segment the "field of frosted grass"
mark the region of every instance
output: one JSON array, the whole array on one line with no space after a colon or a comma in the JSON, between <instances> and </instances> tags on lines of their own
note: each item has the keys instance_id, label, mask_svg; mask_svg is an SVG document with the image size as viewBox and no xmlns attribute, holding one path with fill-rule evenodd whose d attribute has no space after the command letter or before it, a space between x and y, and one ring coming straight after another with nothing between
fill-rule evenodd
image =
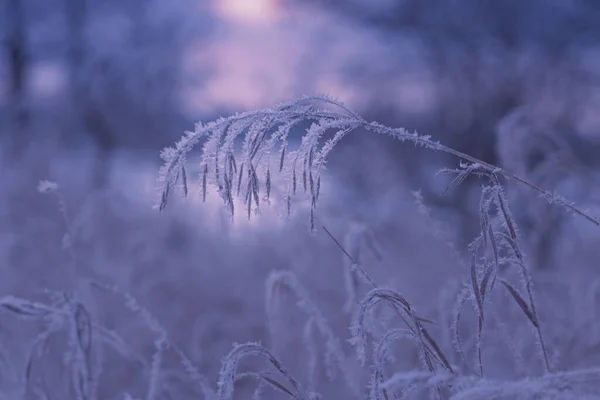
<instances>
[{"instance_id":1,"label":"field of frosted grass","mask_svg":"<svg viewBox=\"0 0 600 400\"><path fill-rule=\"evenodd\" d=\"M527 231L518 231L510 214L526 204L510 202L494 179L499 172L472 162L455 172L460 178L466 170L481 177L452 182L456 175L434 178L452 190L476 190L472 222L482 233L475 239L475 256L461 246L456 216L429 208L427 200L399 177L372 187L377 194L352 193L333 160L323 178L320 195L313 192L318 172L311 164L323 147L300 146L287 154L282 178L276 173L281 153L274 151L274 164L256 165L261 213L246 219L247 198L254 202L251 175L242 177L240 195L218 194L212 185L236 187L223 180L232 164L221 164L221 177L203 174L204 163L212 167L220 147L205 147L204 158L191 158L187 177L188 197L182 199L183 183L163 174L160 183L172 185L164 211L155 210L157 163L120 157L113 164L111 189L99 194L88 189L84 156L71 156L21 175L7 173L2 248L3 265L0 394L6 399L198 399L207 398L382 399L407 398L506 399L600 399L600 330L597 231L592 214L574 215L557 228L554 252L559 267L542 270L529 267ZM373 176L385 174L386 163L374 161L376 154L343 148L359 168L367 162ZM250 145L232 152L240 161L246 154L270 150L250 136ZM272 168L270 206L265 205L265 167ZM286 197L294 179L298 194L287 217ZM300 161L296 179L286 163L298 154ZM319 197L312 221L314 233L309 233L314 197ZM319 111L313 108L297 110L303 117ZM232 222L227 212L233 203L236 211ZM571 206L557 196L551 200ZM262 131L239 131L242 136ZM243 198L247 182L251 194Z\"/></svg>"}]
</instances>

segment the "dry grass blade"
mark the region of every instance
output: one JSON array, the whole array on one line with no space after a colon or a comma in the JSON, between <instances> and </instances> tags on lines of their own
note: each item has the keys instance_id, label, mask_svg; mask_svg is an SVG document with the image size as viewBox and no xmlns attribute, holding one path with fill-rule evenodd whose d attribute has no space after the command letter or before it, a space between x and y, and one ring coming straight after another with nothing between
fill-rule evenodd
<instances>
[{"instance_id":1,"label":"dry grass blade","mask_svg":"<svg viewBox=\"0 0 600 400\"><path fill-rule=\"evenodd\" d=\"M292 194L295 195L297 190L297 179L296 170L294 167L292 174Z\"/></svg>"},{"instance_id":2,"label":"dry grass blade","mask_svg":"<svg viewBox=\"0 0 600 400\"><path fill-rule=\"evenodd\" d=\"M87 311L83 305L78 302L75 307L75 311L74 315L76 327L76 333L78 342L85 354L89 357L91 351L92 333L92 328L91 319Z\"/></svg>"},{"instance_id":3,"label":"dry grass blade","mask_svg":"<svg viewBox=\"0 0 600 400\"><path fill-rule=\"evenodd\" d=\"M282 172L284 165L285 157L286 153L286 149L285 144L282 146L280 158L279 167L279 172Z\"/></svg>"},{"instance_id":4,"label":"dry grass blade","mask_svg":"<svg viewBox=\"0 0 600 400\"><path fill-rule=\"evenodd\" d=\"M257 173L254 167L250 163L251 176L251 180L252 186L251 184L252 195L257 209L258 209L260 204L259 195L259 181Z\"/></svg>"},{"instance_id":5,"label":"dry grass blade","mask_svg":"<svg viewBox=\"0 0 600 400\"><path fill-rule=\"evenodd\" d=\"M240 165L239 171L238 171L237 190L237 195L239 196L240 193L243 176L244 168L244 163L243 161Z\"/></svg>"},{"instance_id":6,"label":"dry grass blade","mask_svg":"<svg viewBox=\"0 0 600 400\"><path fill-rule=\"evenodd\" d=\"M470 281L478 312L478 325L476 346L477 360L478 363L480 376L483 377L483 373L482 352L481 348L483 336L484 312L483 295L481 291L481 288L478 282L476 256L474 252L471 253L470 272Z\"/></svg>"},{"instance_id":7,"label":"dry grass blade","mask_svg":"<svg viewBox=\"0 0 600 400\"><path fill-rule=\"evenodd\" d=\"M453 189L462 184L466 179L473 171L475 165L471 165L464 170L451 170L445 169L441 172L452 173L458 173L457 177L453 179L451 183L441 192L441 196L445 194L452 189Z\"/></svg>"},{"instance_id":8,"label":"dry grass blade","mask_svg":"<svg viewBox=\"0 0 600 400\"><path fill-rule=\"evenodd\" d=\"M454 318L452 324L452 339L456 352L460 355L461 360L470 371L471 369L465 355L461 338L459 331L462 313L462 309L464 305L469 297L469 288L464 286L457 297L456 304L454 308Z\"/></svg>"},{"instance_id":9,"label":"dry grass blade","mask_svg":"<svg viewBox=\"0 0 600 400\"><path fill-rule=\"evenodd\" d=\"M273 386L285 393L289 396L293 398L294 397L294 393L282 384L278 382L274 379L266 375L263 375L263 379Z\"/></svg>"},{"instance_id":10,"label":"dry grass blade","mask_svg":"<svg viewBox=\"0 0 600 400\"><path fill-rule=\"evenodd\" d=\"M492 227L490 225L489 228L489 239L492 247L493 257L494 255L495 269L498 270L499 268L500 261L499 249L495 234Z\"/></svg>"},{"instance_id":11,"label":"dry grass blade","mask_svg":"<svg viewBox=\"0 0 600 400\"><path fill-rule=\"evenodd\" d=\"M287 394L291 397L293 398L294 394L282 384L274 379L266 375L263 375L262 378L267 382L274 387Z\"/></svg>"},{"instance_id":12,"label":"dry grass blade","mask_svg":"<svg viewBox=\"0 0 600 400\"><path fill-rule=\"evenodd\" d=\"M488 240L488 234L490 227L490 222L488 212L488 210L482 205L480 208L480 223L481 235L483 243L484 249L484 254L487 250Z\"/></svg>"},{"instance_id":13,"label":"dry grass blade","mask_svg":"<svg viewBox=\"0 0 600 400\"><path fill-rule=\"evenodd\" d=\"M92 364L92 330L91 317L81 302L71 304L73 314L72 317L72 328L70 332L70 346L74 355L74 359L71 367L73 376L73 386L77 399L88 400L92 398L93 383Z\"/></svg>"},{"instance_id":14,"label":"dry grass blade","mask_svg":"<svg viewBox=\"0 0 600 400\"><path fill-rule=\"evenodd\" d=\"M237 164L236 159L233 153L231 152L229 152L230 167L230 171L233 173L237 173Z\"/></svg>"},{"instance_id":15,"label":"dry grass blade","mask_svg":"<svg viewBox=\"0 0 600 400\"><path fill-rule=\"evenodd\" d=\"M161 196L161 200L159 208L160 211L164 210L166 208L169 196L170 188L171 184L169 183L168 182L165 186Z\"/></svg>"},{"instance_id":16,"label":"dry grass blade","mask_svg":"<svg viewBox=\"0 0 600 400\"><path fill-rule=\"evenodd\" d=\"M420 333L422 334L426 341L426 344L429 344L433 349L433 354L438 360L441 364L448 372L453 373L453 369L441 348L434 339L429 332L422 324L422 322L434 323L432 321L418 317L416 317L416 321L418 324Z\"/></svg>"},{"instance_id":17,"label":"dry grass blade","mask_svg":"<svg viewBox=\"0 0 600 400\"><path fill-rule=\"evenodd\" d=\"M483 313L484 315L483 306L483 302L478 281L477 273L477 269L476 256L472 252L470 262L470 279L473 292L475 298L479 313L480 316L483 320Z\"/></svg>"},{"instance_id":18,"label":"dry grass blade","mask_svg":"<svg viewBox=\"0 0 600 400\"><path fill-rule=\"evenodd\" d=\"M348 252L341 244L325 226L322 226L323 229L327 234L341 250L344 254L352 263L352 268L358 271L360 276L364 278L373 288L378 288L378 287L374 280L370 278L370 277L353 258Z\"/></svg>"},{"instance_id":19,"label":"dry grass blade","mask_svg":"<svg viewBox=\"0 0 600 400\"><path fill-rule=\"evenodd\" d=\"M487 291L488 285L491 278L494 275L495 271L493 266L492 265L488 265L488 266L485 270L484 275L481 281L481 294L482 302L484 302ZM490 291L493 287L493 283L490 289Z\"/></svg>"},{"instance_id":20,"label":"dry grass blade","mask_svg":"<svg viewBox=\"0 0 600 400\"><path fill-rule=\"evenodd\" d=\"M539 327L538 322L536 316L535 316L527 303L519 293L516 288L513 287L510 283L505 280L501 279L500 282L506 287L508 291L524 313L533 325L537 328Z\"/></svg>"},{"instance_id":21,"label":"dry grass blade","mask_svg":"<svg viewBox=\"0 0 600 400\"><path fill-rule=\"evenodd\" d=\"M422 342L424 346L424 357L430 370L434 370L430 360L430 354L448 371L452 373L452 368L440 347L423 325L424 322L433 323L432 321L422 318L413 313L409 318L413 320L415 325L411 325L393 301L391 303L387 303L397 314L410 329L420 338L425 338ZM380 290L375 282L360 266L340 243L324 225L322 227L328 235L352 263L352 268L359 272L359 275L365 279L373 288L372 292ZM364 361L364 347L357 347L357 353L358 359ZM356 344L363 343L364 337L360 338L356 336L351 341ZM357 329L356 325L353 329Z\"/></svg>"},{"instance_id":22,"label":"dry grass blade","mask_svg":"<svg viewBox=\"0 0 600 400\"><path fill-rule=\"evenodd\" d=\"M29 384L33 369L34 359L37 355L42 354L45 350L49 339L51 335L59 330L60 328L53 327L53 328L47 330L38 335L34 342L32 344L27 358L25 372L25 386L29 385Z\"/></svg>"},{"instance_id":23,"label":"dry grass blade","mask_svg":"<svg viewBox=\"0 0 600 400\"><path fill-rule=\"evenodd\" d=\"M508 241L512 248L517 259L516 264L520 269L529 303L525 302L516 289L511 291L511 286L506 286L506 281L505 286L534 325L538 338L544 364L547 372L551 372L551 368L544 338L536 309L536 305L532 288L532 279L526 267L522 252L520 251L517 236L516 226L512 219L502 187L496 184L495 189L497 194L496 198L498 207L500 210L502 219L508 231L510 237ZM495 175L491 175L493 180L498 181ZM523 309L523 304L528 306ZM515 294L519 295L517 298Z\"/></svg>"},{"instance_id":24,"label":"dry grass blade","mask_svg":"<svg viewBox=\"0 0 600 400\"><path fill-rule=\"evenodd\" d=\"M501 232L496 232L497 236L502 239L509 245L513 252L515 257L519 263L522 263L523 257L523 256L515 240L511 237Z\"/></svg>"},{"instance_id":25,"label":"dry grass blade","mask_svg":"<svg viewBox=\"0 0 600 400\"><path fill-rule=\"evenodd\" d=\"M56 310L43 304L19 298L9 295L0 299L0 306L11 312L23 317L34 317L38 318L47 316L59 312Z\"/></svg>"},{"instance_id":26,"label":"dry grass blade","mask_svg":"<svg viewBox=\"0 0 600 400\"><path fill-rule=\"evenodd\" d=\"M303 188L304 192L307 192L308 188L307 168L307 163L305 160L302 174Z\"/></svg>"},{"instance_id":27,"label":"dry grass blade","mask_svg":"<svg viewBox=\"0 0 600 400\"><path fill-rule=\"evenodd\" d=\"M268 199L270 198L271 188L271 178L270 169L267 169L265 181L266 193L267 200Z\"/></svg>"},{"instance_id":28,"label":"dry grass blade","mask_svg":"<svg viewBox=\"0 0 600 400\"><path fill-rule=\"evenodd\" d=\"M208 169L208 165L206 164L205 163L203 167L202 180L202 194L203 202L207 201L206 200L207 190L207 183Z\"/></svg>"},{"instance_id":29,"label":"dry grass blade","mask_svg":"<svg viewBox=\"0 0 600 400\"><path fill-rule=\"evenodd\" d=\"M252 378L257 380L261 383L265 383L273 388L282 392L293 398L295 394L283 384L278 381L274 378L272 378L268 372L244 372L236 375L236 382L248 378Z\"/></svg>"},{"instance_id":30,"label":"dry grass blade","mask_svg":"<svg viewBox=\"0 0 600 400\"><path fill-rule=\"evenodd\" d=\"M259 344L255 343L245 343L247 344L236 345L225 358L220 372L218 398L220 400L232 400L233 398L237 372L237 368L241 360L250 356L258 356L265 359L288 381L290 388L286 388L285 393L291 393L292 398L296 400L310 400L309 396L297 381L270 351Z\"/></svg>"},{"instance_id":31,"label":"dry grass blade","mask_svg":"<svg viewBox=\"0 0 600 400\"><path fill-rule=\"evenodd\" d=\"M504 197L504 193L498 179L494 176L496 184L497 192L497 201L502 214L504 220L510 235L513 241L517 241L517 230L514 222L506 204L506 200Z\"/></svg>"},{"instance_id":32,"label":"dry grass blade","mask_svg":"<svg viewBox=\"0 0 600 400\"><path fill-rule=\"evenodd\" d=\"M188 187L187 174L186 169L184 165L182 165L181 170L182 182L183 186L184 196L187 196L188 194Z\"/></svg>"}]
</instances>

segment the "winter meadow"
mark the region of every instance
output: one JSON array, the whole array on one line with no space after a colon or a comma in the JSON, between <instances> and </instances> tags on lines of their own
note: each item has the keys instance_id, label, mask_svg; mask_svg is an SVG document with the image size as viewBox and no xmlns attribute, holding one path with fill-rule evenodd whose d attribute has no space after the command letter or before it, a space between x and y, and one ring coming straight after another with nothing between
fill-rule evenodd
<instances>
[{"instance_id":1,"label":"winter meadow","mask_svg":"<svg viewBox=\"0 0 600 400\"><path fill-rule=\"evenodd\" d=\"M600 399L600 8L594 1L532 1L299 0L39 1L1 0L0 29L4 45L0 58L0 220L0 400L219 400L566 399Z\"/></svg>"}]
</instances>

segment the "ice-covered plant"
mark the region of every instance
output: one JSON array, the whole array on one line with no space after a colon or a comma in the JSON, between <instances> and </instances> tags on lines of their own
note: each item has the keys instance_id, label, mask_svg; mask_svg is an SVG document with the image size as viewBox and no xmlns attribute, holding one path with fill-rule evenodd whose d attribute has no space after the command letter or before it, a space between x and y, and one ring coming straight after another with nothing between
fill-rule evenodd
<instances>
[{"instance_id":1,"label":"ice-covered plant","mask_svg":"<svg viewBox=\"0 0 600 400\"><path fill-rule=\"evenodd\" d=\"M470 164L453 183L452 187L457 186L476 170L515 181L533 190L550 203L555 203L599 226L600 220L579 208L559 194L549 192L514 174L464 153L454 150L427 136L401 128L392 128L373 121L368 121L336 100L326 96L308 96L269 108L250 111L207 123L197 123L194 131L188 131L174 146L163 150L161 156L164 161L159 173L158 186L160 194L159 209L164 209L174 188L179 184L186 195L189 189L186 160L191 151L202 141L200 182L202 195L205 199L209 183L215 187L232 216L235 211L235 198L240 196L249 218L253 210L258 211L262 200L268 200L271 194L273 179L272 168L277 169L281 174L283 189L288 212L291 212L292 198L296 195L299 184L311 197L310 217L311 229L315 228L315 211L320 192L322 174L329 154L340 141L351 132L360 129L377 134L389 136L403 142L407 141L425 148L450 154ZM291 129L307 122L312 122L303 135L299 148L290 150L288 140ZM335 132L329 140L322 140L326 132ZM241 141L241 149L235 146Z\"/></svg>"},{"instance_id":2,"label":"ice-covered plant","mask_svg":"<svg viewBox=\"0 0 600 400\"><path fill-rule=\"evenodd\" d=\"M217 396L218 400L232 400L234 393L234 386L239 376L237 369L240 362L245 358L252 356L257 356L266 359L280 375L284 377L288 385L281 383L266 373L256 374L258 379L285 393L291 398L295 400L312 400L313 396L305 392L301 385L296 380L271 352L257 343L245 343L247 344L236 345L224 359L220 374L219 385L219 390Z\"/></svg>"},{"instance_id":3,"label":"ice-covered plant","mask_svg":"<svg viewBox=\"0 0 600 400\"><path fill-rule=\"evenodd\" d=\"M104 347L115 351L127 359L138 359L126 343L118 335L93 321L89 313L82 303L71 298L64 292L50 293L52 298L48 303L37 302L12 296L5 296L0 299L0 309L7 311L20 318L43 323L45 327L32 342L27 356L24 374L24 389L36 385L31 379L39 357L47 351L46 347L50 339L62 331L66 331L69 339L65 353L65 367L70 373L71 377L69 390L77 400L92 400L96 398L96 392L99 376L101 370L100 361Z\"/></svg>"},{"instance_id":4,"label":"ice-covered plant","mask_svg":"<svg viewBox=\"0 0 600 400\"><path fill-rule=\"evenodd\" d=\"M327 375L331 380L334 376L338 369L341 372L346 383L355 397L360 398L360 389L357 384L357 379L353 375L349 366L349 361L344 353L339 339L334 333L325 317L311 298L307 291L300 283L295 275L289 271L274 271L269 277L267 281L267 294L266 298L267 314L273 319L273 308L277 306L278 299L275 293L282 291L282 288L286 288L298 298L297 306L307 314L318 332L325 342L326 351L325 354L325 362L327 369Z\"/></svg>"},{"instance_id":5,"label":"ice-covered plant","mask_svg":"<svg viewBox=\"0 0 600 400\"><path fill-rule=\"evenodd\" d=\"M486 308L490 294L497 282L516 303L534 330L545 372L544 376L522 384L531 393L557 393L563 381L566 388L578 384L577 379L584 375L584 385L598 378L594 370L551 374L551 365L536 306L531 278L520 243L518 230L509 208L502 180L509 180L526 187L550 203L554 203L600 227L600 219L579 208L559 194L550 192L515 174L443 145L427 136L366 120L334 99L324 96L310 96L269 108L242 113L205 124L199 123L193 132L187 132L174 147L162 150L164 163L159 173L160 211L166 207L174 188L181 187L185 196L189 189L187 159L193 149L203 140L200 161L201 194L205 200L209 184L215 187L232 217L236 211L238 197L246 210L248 218L270 199L273 189L281 192L289 215L299 184L310 199L310 228L315 231L315 214L321 187L322 175L330 152L350 132L358 130L384 135L425 148L450 154L460 159L459 169L441 171L457 175L445 190L453 190L471 175L489 181L482 189L479 211L480 233L468 247L470 258L468 276L459 294L454 316L454 344L463 361L468 365L458 330L461 318L461 306L470 299L476 312L477 332L475 340L477 375L461 375L461 371L450 362L424 324L430 322L418 316L412 304L396 290L381 288L366 273L355 257L323 227L350 261L349 272L366 282L372 289L359 304L351 341L356 347L358 359L365 362L368 337L371 333L365 317L376 304L383 303L392 308L404 323L405 329L389 329L374 347L370 399L398 398L393 390L403 387L405 396L418 387L434 389L439 398L502 398L506 393L515 396L518 383L496 383L484 377L482 346L485 324L488 319ZM262 385L270 383L293 398L306 398L306 394L266 348L253 344L237 346L225 359L221 373L219 397L232 398L234 382L245 374L236 375L237 364L243 355L259 355L267 358L289 381L291 388L269 381L264 374L246 373L258 378ZM286 286L300 298L300 307L309 314L305 337L316 327L327 343L328 350L342 358L334 336L323 317L292 273L278 272L270 276L267 293L268 310L276 301L274 297ZM387 380L383 369L392 342L401 338L408 338L417 345L419 356L426 371L397 373ZM309 122L298 148L290 149L288 138L292 128L304 126ZM505 272L513 266L517 269L522 289L510 282ZM273 170L278 170L276 186ZM325 135L333 133L331 137L325 141ZM313 391L314 376L310 385Z\"/></svg>"}]
</instances>

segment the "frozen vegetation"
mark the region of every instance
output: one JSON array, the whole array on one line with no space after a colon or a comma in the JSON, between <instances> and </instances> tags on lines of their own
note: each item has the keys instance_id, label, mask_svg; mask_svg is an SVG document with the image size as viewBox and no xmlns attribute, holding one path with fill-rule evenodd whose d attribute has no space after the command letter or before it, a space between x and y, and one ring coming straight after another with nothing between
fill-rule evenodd
<instances>
[{"instance_id":1,"label":"frozen vegetation","mask_svg":"<svg viewBox=\"0 0 600 400\"><path fill-rule=\"evenodd\" d=\"M0 400L220 400L565 399L600 399L600 118L600 7L593 1L368 0L71 0L39 1L4 0L0 5L0 177Z\"/></svg>"}]
</instances>

